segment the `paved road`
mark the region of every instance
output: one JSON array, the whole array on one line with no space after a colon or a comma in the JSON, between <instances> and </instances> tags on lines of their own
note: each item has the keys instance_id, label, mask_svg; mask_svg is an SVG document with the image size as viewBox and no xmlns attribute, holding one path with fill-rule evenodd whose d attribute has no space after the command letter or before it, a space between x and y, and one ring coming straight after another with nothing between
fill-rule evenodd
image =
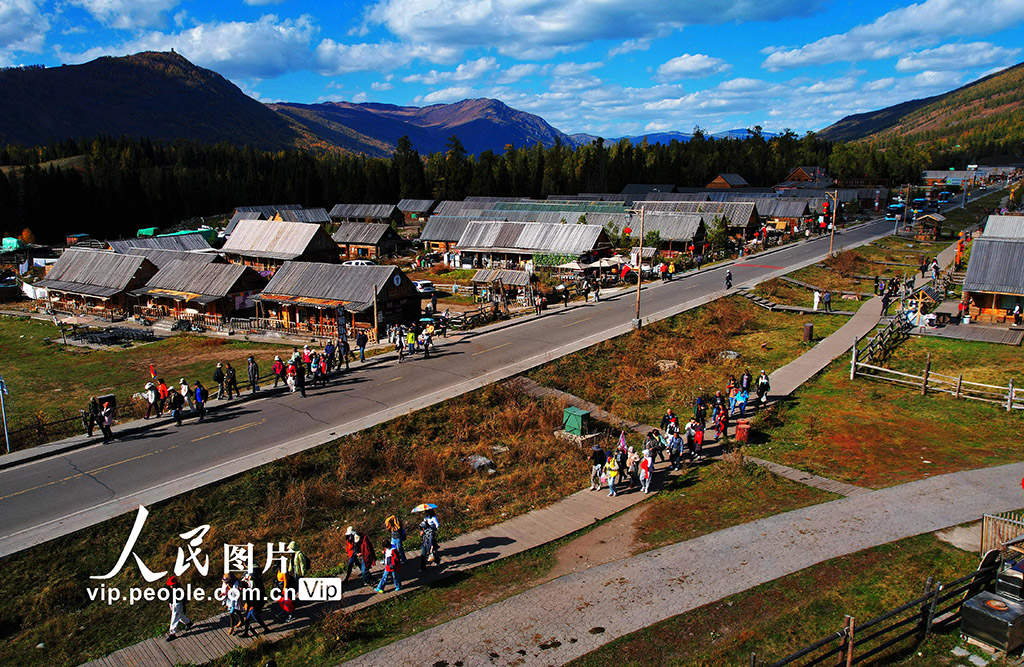
<instances>
[{"instance_id":1,"label":"paved road","mask_svg":"<svg viewBox=\"0 0 1024 667\"><path fill-rule=\"evenodd\" d=\"M555 309L542 317L466 335L457 342L442 341L432 359L357 368L327 388L311 390L305 399L296 394L246 402L219 412L204 424L189 423L183 428L159 427L110 445L98 445L0 471L0 557L161 500L480 387L630 330L635 298L631 292L593 303ZM657 320L700 305L723 295L725 266L668 283L650 286L643 290L644 321ZM735 287L752 284L818 261L829 252L827 236L737 261L731 267ZM836 236L836 249L863 243L891 232L891 223L874 221Z\"/></svg>"}]
</instances>

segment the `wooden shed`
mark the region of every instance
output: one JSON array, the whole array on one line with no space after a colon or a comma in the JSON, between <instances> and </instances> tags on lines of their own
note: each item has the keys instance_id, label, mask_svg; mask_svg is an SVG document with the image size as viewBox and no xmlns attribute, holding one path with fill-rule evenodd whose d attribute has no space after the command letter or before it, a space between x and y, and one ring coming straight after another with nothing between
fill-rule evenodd
<instances>
[{"instance_id":1,"label":"wooden shed","mask_svg":"<svg viewBox=\"0 0 1024 667\"><path fill-rule=\"evenodd\" d=\"M399 235L390 224L350 222L341 224L331 238L337 243L342 259L376 259L394 254L401 239Z\"/></svg>"}]
</instances>

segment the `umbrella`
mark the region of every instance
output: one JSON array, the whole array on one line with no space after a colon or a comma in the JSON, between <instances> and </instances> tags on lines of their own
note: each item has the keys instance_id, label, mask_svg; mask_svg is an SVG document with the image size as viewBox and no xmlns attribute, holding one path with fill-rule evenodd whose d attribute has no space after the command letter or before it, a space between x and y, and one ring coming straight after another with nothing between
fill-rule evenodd
<instances>
[{"instance_id":1,"label":"umbrella","mask_svg":"<svg viewBox=\"0 0 1024 667\"><path fill-rule=\"evenodd\" d=\"M418 505L411 510L412 513L417 513L437 509L437 505L430 503L423 503Z\"/></svg>"},{"instance_id":2,"label":"umbrella","mask_svg":"<svg viewBox=\"0 0 1024 667\"><path fill-rule=\"evenodd\" d=\"M608 258L604 258L597 261L588 265L588 268L608 268L613 267L618 265L618 262Z\"/></svg>"},{"instance_id":3,"label":"umbrella","mask_svg":"<svg viewBox=\"0 0 1024 667\"><path fill-rule=\"evenodd\" d=\"M577 271L584 270L586 267L577 261L571 261L557 266L557 268L562 269Z\"/></svg>"}]
</instances>

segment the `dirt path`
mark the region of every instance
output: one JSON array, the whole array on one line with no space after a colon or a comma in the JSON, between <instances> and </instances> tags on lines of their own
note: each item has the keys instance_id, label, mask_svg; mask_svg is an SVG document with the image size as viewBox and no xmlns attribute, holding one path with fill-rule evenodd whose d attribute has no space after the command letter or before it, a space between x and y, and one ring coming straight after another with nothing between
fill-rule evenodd
<instances>
[{"instance_id":1,"label":"dirt path","mask_svg":"<svg viewBox=\"0 0 1024 667\"><path fill-rule=\"evenodd\" d=\"M618 515L605 523L573 540L559 549L556 554L557 564L543 577L539 578L536 584L545 583L564 575L630 557L634 554L636 523L643 510L644 505L638 505Z\"/></svg>"}]
</instances>

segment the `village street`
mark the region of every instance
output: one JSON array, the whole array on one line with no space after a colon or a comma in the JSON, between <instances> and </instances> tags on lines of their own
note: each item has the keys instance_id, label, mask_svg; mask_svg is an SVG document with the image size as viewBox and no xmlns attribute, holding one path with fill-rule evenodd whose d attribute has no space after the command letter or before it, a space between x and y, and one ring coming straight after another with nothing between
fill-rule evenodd
<instances>
[{"instance_id":1,"label":"village street","mask_svg":"<svg viewBox=\"0 0 1024 667\"><path fill-rule=\"evenodd\" d=\"M550 309L542 316L496 325L453 339L439 339L436 353L427 360L418 357L400 365L390 361L360 367L358 363L325 388L309 389L308 396L278 395L217 410L203 425L189 419L183 428L157 427L107 445L96 445L0 471L0 557L81 528L198 487L474 389L630 330L636 291L626 291L605 300ZM663 318L700 305L723 295L725 270L731 267L735 287L749 285L821 260L829 251L828 236L743 259L665 284L654 284L644 289L642 311L645 322ZM863 243L891 232L892 224L879 220L845 231L836 237L835 249Z\"/></svg>"}]
</instances>

